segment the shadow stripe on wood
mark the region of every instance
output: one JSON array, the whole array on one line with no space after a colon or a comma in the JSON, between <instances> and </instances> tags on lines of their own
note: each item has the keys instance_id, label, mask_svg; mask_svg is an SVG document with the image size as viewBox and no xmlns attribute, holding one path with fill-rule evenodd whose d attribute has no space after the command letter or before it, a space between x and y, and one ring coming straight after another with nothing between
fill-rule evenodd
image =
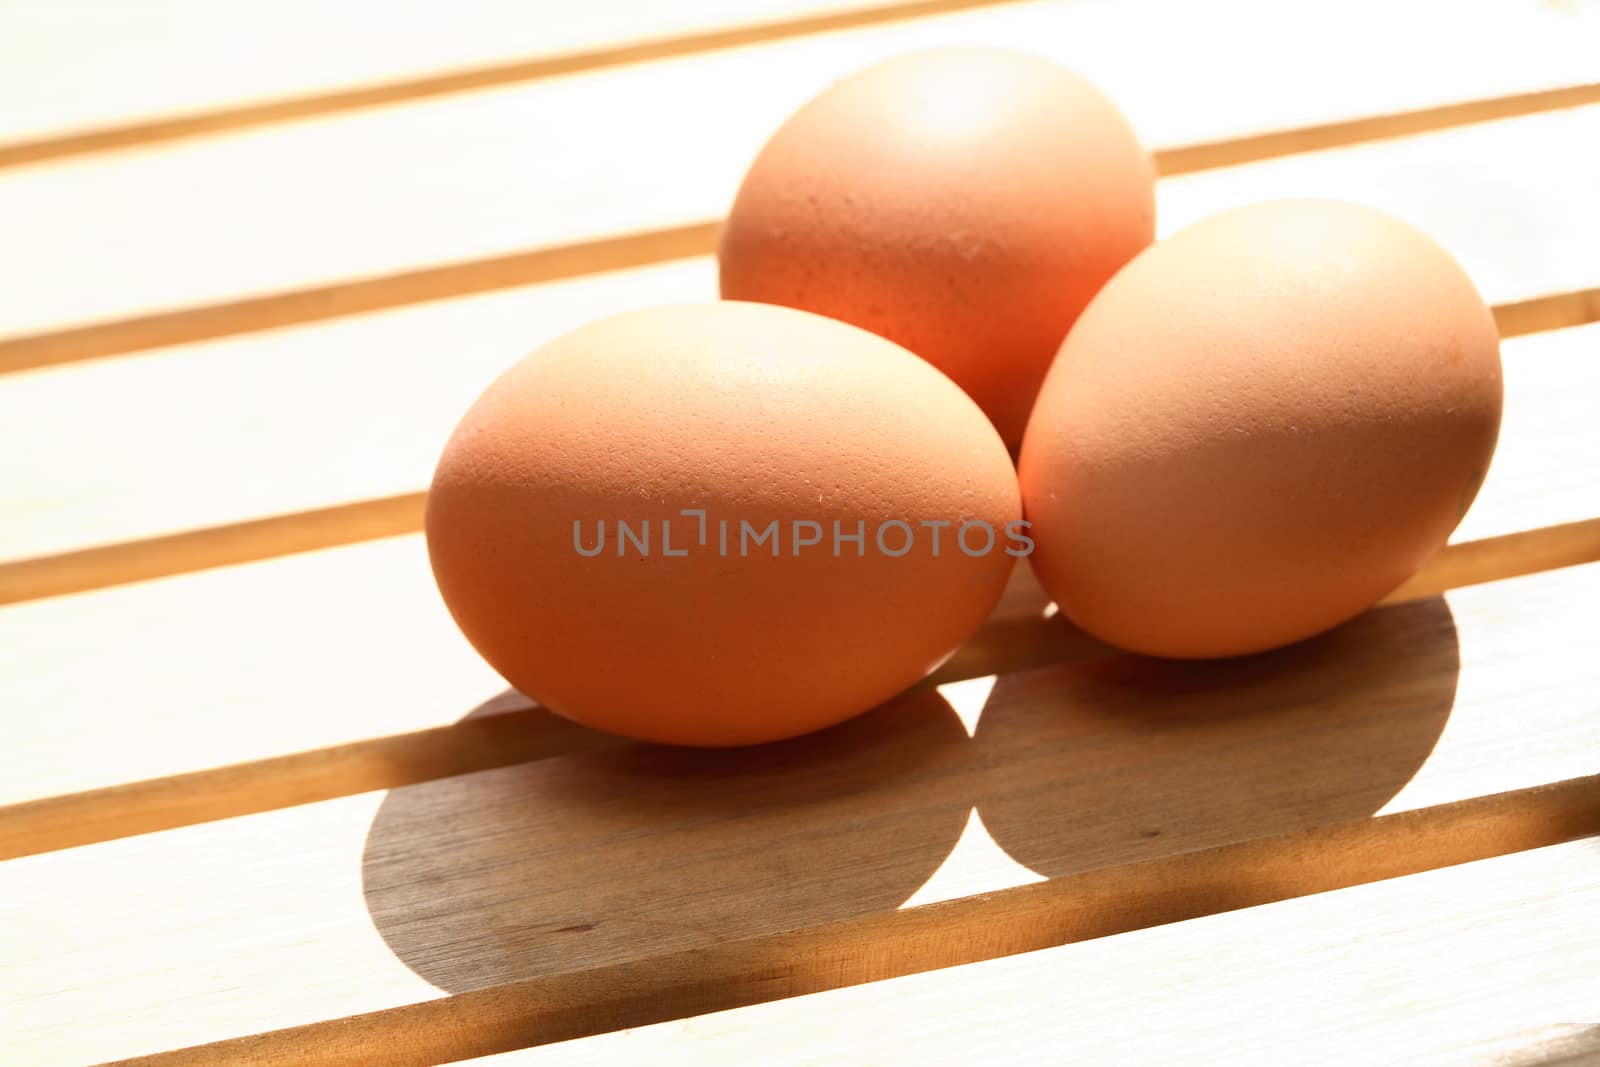
<instances>
[{"instance_id":1,"label":"shadow stripe on wood","mask_svg":"<svg viewBox=\"0 0 1600 1067\"><path fill-rule=\"evenodd\" d=\"M567 1040L965 964L1428 871L1600 834L1600 775L1135 864L796 931L716 944L706 948L464 993L436 1000L125 1060L126 1067L211 1067L231 1064L270 1067L368 1067L380 1048L389 1067L419 1067Z\"/></svg>"},{"instance_id":2,"label":"shadow stripe on wood","mask_svg":"<svg viewBox=\"0 0 1600 1067\"><path fill-rule=\"evenodd\" d=\"M0 339L0 373L8 373L380 310L683 259L713 252L721 220L705 220L634 233L602 237L475 260L170 311L38 334ZM1600 102L1599 83L1416 110L1400 114L1343 121L1208 144L1160 150L1154 153L1159 173L1169 177L1311 152L1566 109ZM1591 299L1577 300L1574 294L1559 306L1542 297L1518 314L1517 328L1527 330L1542 317L1566 326L1596 313Z\"/></svg>"},{"instance_id":3,"label":"shadow stripe on wood","mask_svg":"<svg viewBox=\"0 0 1600 1067\"><path fill-rule=\"evenodd\" d=\"M0 860L384 789L402 787L445 777L622 744L621 739L587 729L544 711L514 691L489 715L472 717L451 725L233 765L0 806ZM1458 588L1600 561L1600 517L1592 520L1447 546L1425 569L1380 603L1390 605L1419 601ZM1117 653L1057 619L1021 613L990 619L952 659L919 685L931 688L985 676L1057 666ZM1037 588L1030 573L1013 583Z\"/></svg>"}]
</instances>

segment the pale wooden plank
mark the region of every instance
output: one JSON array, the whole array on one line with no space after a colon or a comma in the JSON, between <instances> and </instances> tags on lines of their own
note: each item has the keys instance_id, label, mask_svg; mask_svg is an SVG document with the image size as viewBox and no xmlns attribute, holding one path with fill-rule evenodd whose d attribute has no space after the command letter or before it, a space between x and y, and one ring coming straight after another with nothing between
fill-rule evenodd
<instances>
[{"instance_id":1,"label":"pale wooden plank","mask_svg":"<svg viewBox=\"0 0 1600 1067\"><path fill-rule=\"evenodd\" d=\"M1600 424L1592 399L1600 395L1600 323L1588 326L1516 338L1502 343L1506 401L1495 455L1480 495L1456 531L1452 541L1468 541L1600 516Z\"/></svg>"},{"instance_id":2,"label":"pale wooden plank","mask_svg":"<svg viewBox=\"0 0 1600 1067\"><path fill-rule=\"evenodd\" d=\"M425 779L593 742L587 732L564 732L543 714L505 725L488 751L474 730L364 744L374 738L444 728L503 688L458 636L433 588L420 537L411 536L7 607L0 611L0 705L18 709L0 757L0 855L10 855ZM1600 514L1600 430L1583 399L1600 391L1599 324L1506 342L1506 431L1486 485L1461 531L1462 552L1437 559L1401 596L1427 596L1456 586L1600 558L1600 525L1537 527ZM1046 600L1024 566L987 625L937 677L949 681L1093 654L1097 648L1065 624L1042 616ZM4 807L121 785L131 788L28 808ZM269 768L230 766L302 755ZM378 438L377 451L402 446L399 438ZM203 773L180 784L142 781ZM1486 539L1521 532L1509 544ZM355 745L333 755L316 750Z\"/></svg>"},{"instance_id":3,"label":"pale wooden plank","mask_svg":"<svg viewBox=\"0 0 1600 1067\"><path fill-rule=\"evenodd\" d=\"M1457 541L1440 550L1423 568L1382 599L1379 603L1397 603L1424 598L1469 585L1582 564L1600 559L1600 517L1470 541Z\"/></svg>"},{"instance_id":4,"label":"pale wooden plank","mask_svg":"<svg viewBox=\"0 0 1600 1067\"><path fill-rule=\"evenodd\" d=\"M514 692L465 645L434 589L421 536L413 535L6 609L0 616L0 705L13 710L0 758L0 857L411 782L611 741L601 735L565 726ZM1005 663L1068 660L1101 650L1064 622L1043 619L1046 599L1024 566L981 631L936 677L943 682L985 673ZM496 725L452 728L459 719L484 707L513 714ZM27 805L57 797L47 809ZM138 784L103 796L92 792Z\"/></svg>"},{"instance_id":5,"label":"pale wooden plank","mask_svg":"<svg viewBox=\"0 0 1600 1067\"><path fill-rule=\"evenodd\" d=\"M206 342L121 359L0 376L0 422L28 446L0 457L12 520L0 531L0 560L48 554L423 490L442 442L456 419L489 380L527 350L593 317L645 304L715 298L714 266L705 258ZM1588 187L1600 182L1600 162L1566 166L1582 136L1600 139L1600 106L1167 179L1159 185L1164 231L1255 198L1323 192L1366 200L1422 224L1460 256L1488 298L1497 303L1600 285L1600 206ZM1576 351L1579 341L1532 342L1538 360L1548 348L1575 346L1563 365L1573 388L1528 421L1550 420L1545 457L1559 456L1584 432L1581 398L1596 366ZM1562 504L1520 526L1469 518L1463 537L1492 536L1592 516ZM1509 422L1497 468L1521 472L1520 442L1535 440ZM1593 477L1594 466L1578 461L1558 465L1569 481ZM100 558L84 561L90 575L113 568ZM1525 341L1507 345L1508 363L1516 363Z\"/></svg>"},{"instance_id":6,"label":"pale wooden plank","mask_svg":"<svg viewBox=\"0 0 1600 1067\"><path fill-rule=\"evenodd\" d=\"M137 5L71 0L29 0L8 4L0 14L0 50L8 80L31 91L15 98L0 119L0 165L452 92L827 30L970 8L1004 0L897 0L876 4L854 0L693 0L668 5L629 0L607 0L575 6L550 0L511 4L498 0L472 0L452 4L348 2L332 6L301 0L230 10L195 0L146 0ZM305 46L313 27L317 47Z\"/></svg>"},{"instance_id":7,"label":"pale wooden plank","mask_svg":"<svg viewBox=\"0 0 1600 1067\"><path fill-rule=\"evenodd\" d=\"M0 804L212 767L451 723L504 690L506 685L466 644L439 603L420 536L411 536L78 597L55 599L0 613L0 667L7 721Z\"/></svg>"},{"instance_id":8,"label":"pale wooden plank","mask_svg":"<svg viewBox=\"0 0 1600 1067\"><path fill-rule=\"evenodd\" d=\"M1459 259L1489 303L1498 304L1600 285L1600 268L1571 239L1600 226L1600 207L1589 192L1600 183L1600 157L1588 147L1600 139L1600 105L1494 122L1450 131L1191 174L1163 184L1158 205L1158 238L1222 210L1264 199L1294 196L1324 196L1364 203L1391 212L1433 236Z\"/></svg>"},{"instance_id":9,"label":"pale wooden plank","mask_svg":"<svg viewBox=\"0 0 1600 1067\"><path fill-rule=\"evenodd\" d=\"M44 1066L130 1055L301 1025L311 1028L172 1060L214 1064L224 1052L258 1063L361 1063L380 1045L394 1062L431 1062L1053 944L1548 843L1600 829L1600 673L1583 620L1600 588L1600 565L1462 590L1441 601L1386 609L1314 646L1220 666L1161 666L1127 656L1001 678L984 697L972 738L925 690L847 728L784 747L711 755L632 747L587 753L0 864L0 1000L10 1015L0 1055ZM1002 848L959 852L961 887L996 893L892 912L941 866L973 804ZM1019 888L1018 860L1052 879Z\"/></svg>"},{"instance_id":10,"label":"pale wooden plank","mask_svg":"<svg viewBox=\"0 0 1600 1067\"><path fill-rule=\"evenodd\" d=\"M30 854L418 782L560 754L610 746L619 740L550 716L511 689L480 705L465 719L445 724L435 705L395 702L401 713L374 724L359 717L326 718L314 702L293 703L276 714L283 728L265 742L249 737L247 760L218 764L209 707L191 706L189 712L202 728L186 734L182 712L171 715L165 729L178 739L134 761L110 753L127 731L126 705L111 705L119 714L95 719L85 733L97 739L90 758L28 766L6 766L25 799L0 806L0 859ZM1019 567L1000 604L973 638L923 684L937 686L961 683L983 693L986 676L1103 656L1109 651L1055 614L1027 567ZM1600 518L1452 546L1383 603L1404 603L1465 586L1590 562L1600 558ZM63 788L56 776L68 771L89 776L87 789L26 799L28 789ZM431 645L414 651L435 683L459 684L453 675L440 676ZM267 654L269 659L286 658L293 684L301 681L293 659L301 650L292 642ZM410 726L406 733L348 738L351 728L390 729ZM286 738L328 747L280 751ZM398 625L388 637L417 640L409 628ZM297 580L297 572L269 571L274 580ZM126 781L125 776L139 772L161 776ZM955 704L961 690L944 690ZM111 778L111 784L95 784L95 776ZM437 612L432 601L416 610ZM257 700L276 694L254 692Z\"/></svg>"},{"instance_id":11,"label":"pale wooden plank","mask_svg":"<svg viewBox=\"0 0 1600 1067\"><path fill-rule=\"evenodd\" d=\"M255 317L327 313L329 300L372 301L378 294L320 291L335 282L518 254L531 248L715 218L726 206L747 160L781 118L833 77L892 53L926 44L971 41L1038 47L1085 71L1119 101L1152 147L1214 141L1274 129L1600 79L1600 19L1587 12L1557 17L1537 7L1462 7L1439 0L1397 8L1375 0L1307 13L1256 0L1198 9L1179 0L1020 4L353 113L139 152L0 171L0 231L30 254L6 260L0 283L10 295L0 325L9 365L176 339L170 327L134 330L114 343L103 334L49 345L17 339L86 323L285 290L317 289L289 306L254 310ZM503 285L531 267L518 260L475 275L470 285ZM424 279L423 288L468 284L449 274ZM1264 47L1272 40L1318 41L1315 48ZM1424 47L1431 58L1425 74L1413 57Z\"/></svg>"},{"instance_id":12,"label":"pale wooden plank","mask_svg":"<svg viewBox=\"0 0 1600 1067\"><path fill-rule=\"evenodd\" d=\"M1068 1063L1405 1064L1474 1067L1592 1062L1600 1058L1600 922L1600 839L1589 839L1048 950L471 1061L471 1067L522 1067L611 1063L690 1064Z\"/></svg>"},{"instance_id":13,"label":"pale wooden plank","mask_svg":"<svg viewBox=\"0 0 1600 1067\"><path fill-rule=\"evenodd\" d=\"M0 452L0 473L8 521L0 529L0 559L30 556L423 490L454 422L496 375L535 347L585 322L637 306L716 299L715 265L702 259L436 303L334 322L176 348L138 357L0 376L0 419L8 441L27 441L28 447Z\"/></svg>"}]
</instances>

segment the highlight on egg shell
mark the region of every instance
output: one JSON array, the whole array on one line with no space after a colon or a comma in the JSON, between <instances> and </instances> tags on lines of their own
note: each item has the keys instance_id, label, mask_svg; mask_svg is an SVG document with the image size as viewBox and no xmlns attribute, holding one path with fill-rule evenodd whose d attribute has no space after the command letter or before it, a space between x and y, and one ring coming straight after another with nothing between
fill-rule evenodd
<instances>
[{"instance_id":1,"label":"highlight on egg shell","mask_svg":"<svg viewBox=\"0 0 1600 1067\"><path fill-rule=\"evenodd\" d=\"M1376 210L1335 201L1291 200L1246 206L1198 223L1139 255L1102 290L1068 336L1042 390L1020 455L1019 475L1036 548L1031 565L1062 611L1086 631L1122 648L1169 657L1214 657L1254 652L1304 639L1357 615L1402 583L1447 542L1485 477L1498 433L1503 398L1498 337L1493 315L1453 257L1421 232Z\"/></svg>"},{"instance_id":2,"label":"highlight on egg shell","mask_svg":"<svg viewBox=\"0 0 1600 1067\"><path fill-rule=\"evenodd\" d=\"M742 745L791 737L838 723L886 700L925 676L968 638L998 601L1016 558L1029 550L1015 474L1007 449L980 410L944 375L902 348L863 330L808 313L769 305L729 302L644 309L601 320L556 339L512 367L473 404L446 445L428 495L425 524L430 559L444 601L468 640L511 684L560 715L640 740L704 746Z\"/></svg>"},{"instance_id":3,"label":"highlight on egg shell","mask_svg":"<svg viewBox=\"0 0 1600 1067\"><path fill-rule=\"evenodd\" d=\"M951 376L987 413L1009 446L1019 442L1041 381L1067 330L1102 283L1154 238L1154 165L1112 102L1082 78L1037 54L990 47L952 47L907 54L847 77L825 90L784 123L761 150L742 182L720 237L719 265L722 296L807 309L871 330L915 352Z\"/></svg>"}]
</instances>

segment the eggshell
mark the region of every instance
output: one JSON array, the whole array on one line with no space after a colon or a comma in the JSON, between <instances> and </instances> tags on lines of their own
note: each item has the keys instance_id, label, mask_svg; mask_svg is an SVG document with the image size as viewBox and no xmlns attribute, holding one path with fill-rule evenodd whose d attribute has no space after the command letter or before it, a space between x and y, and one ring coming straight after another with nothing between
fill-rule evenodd
<instances>
[{"instance_id":1,"label":"eggshell","mask_svg":"<svg viewBox=\"0 0 1600 1067\"><path fill-rule=\"evenodd\" d=\"M908 347L947 373L978 402L1012 446L1019 442L1039 384L1066 331L1097 289L1154 236L1154 171L1127 122L1109 101L1079 76L1031 52L964 46L909 54L843 79L804 106L772 136L747 173L722 232L719 261L722 296L804 308L861 326Z\"/></svg>"},{"instance_id":2,"label":"eggshell","mask_svg":"<svg viewBox=\"0 0 1600 1067\"><path fill-rule=\"evenodd\" d=\"M1415 229L1374 210L1337 202L1308 200L1257 204L1203 221L1140 255L1104 288L1067 338L1042 390L1020 457L1020 477L1036 547L1032 565L1064 613L1088 632L1124 648L1171 657L1208 657L1253 652L1299 640L1351 618L1400 584L1443 545L1475 496L1492 456L1500 421L1502 390L1496 323L1466 274L1445 251Z\"/></svg>"},{"instance_id":3,"label":"eggshell","mask_svg":"<svg viewBox=\"0 0 1600 1067\"><path fill-rule=\"evenodd\" d=\"M1007 450L981 412L952 382L911 353L867 332L808 313L768 305L727 303L653 308L612 317L560 337L507 371L468 411L444 450L427 500L426 529L433 570L446 603L468 639L512 684L554 711L595 727L645 740L715 747L769 741L822 728L864 711L917 681L956 649L982 621L1001 594L1020 544L1005 529L1020 518L1020 496ZM756 541L776 521L775 543ZM987 552L980 521L996 532Z\"/></svg>"}]
</instances>

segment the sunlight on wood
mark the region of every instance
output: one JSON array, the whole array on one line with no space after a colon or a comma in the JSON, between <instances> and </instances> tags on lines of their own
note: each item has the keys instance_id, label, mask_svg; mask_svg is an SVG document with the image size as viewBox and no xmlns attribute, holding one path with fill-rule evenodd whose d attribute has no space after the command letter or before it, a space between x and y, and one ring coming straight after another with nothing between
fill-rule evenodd
<instances>
[{"instance_id":1,"label":"sunlight on wood","mask_svg":"<svg viewBox=\"0 0 1600 1067\"><path fill-rule=\"evenodd\" d=\"M469 1067L549 1067L614 1061L680 1067L710 1063L816 1064L837 1063L1175 1064L1395 1063L1466 1067L1592 1062L1600 1055L1600 1026L1592 1024L1600 986L1600 839L1590 839L1379 883L1016 956L472 1061Z\"/></svg>"},{"instance_id":2,"label":"sunlight on wood","mask_svg":"<svg viewBox=\"0 0 1600 1067\"><path fill-rule=\"evenodd\" d=\"M937 690L961 721L969 737L973 736L976 732L982 711L997 681L996 675L989 675L940 685Z\"/></svg>"},{"instance_id":3,"label":"sunlight on wood","mask_svg":"<svg viewBox=\"0 0 1600 1067\"><path fill-rule=\"evenodd\" d=\"M978 810L974 807L965 827L950 854L924 885L899 907L911 908L966 896L1045 881L1046 877L1015 861L996 843L983 823Z\"/></svg>"}]
</instances>

